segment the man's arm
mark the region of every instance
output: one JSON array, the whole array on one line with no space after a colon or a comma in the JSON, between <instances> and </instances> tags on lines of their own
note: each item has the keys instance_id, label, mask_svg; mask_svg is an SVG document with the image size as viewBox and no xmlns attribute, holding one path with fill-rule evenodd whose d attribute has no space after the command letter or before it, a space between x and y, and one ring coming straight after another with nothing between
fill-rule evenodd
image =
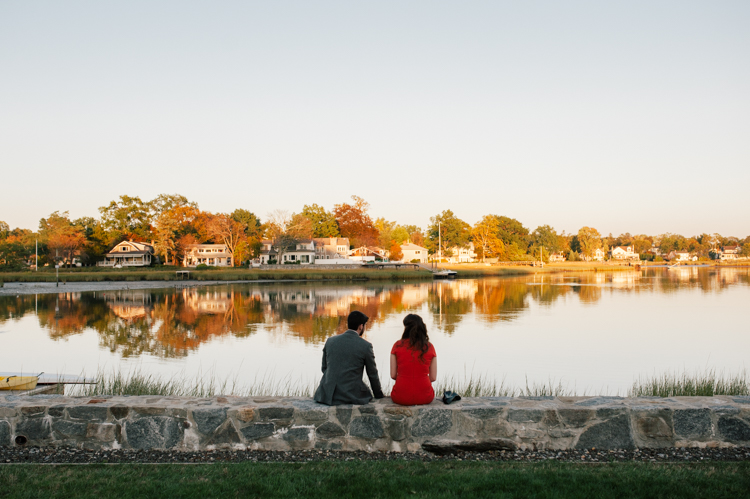
<instances>
[{"instance_id":1,"label":"man's arm","mask_svg":"<svg viewBox=\"0 0 750 499\"><path fill-rule=\"evenodd\" d=\"M365 365L368 378L375 398L377 399L384 398L384 394L383 394L376 364L373 348L370 343L365 358Z\"/></svg>"},{"instance_id":2,"label":"man's arm","mask_svg":"<svg viewBox=\"0 0 750 499\"><path fill-rule=\"evenodd\" d=\"M326 350L327 342L326 343L323 348L322 367L322 372L325 373L327 368Z\"/></svg>"}]
</instances>

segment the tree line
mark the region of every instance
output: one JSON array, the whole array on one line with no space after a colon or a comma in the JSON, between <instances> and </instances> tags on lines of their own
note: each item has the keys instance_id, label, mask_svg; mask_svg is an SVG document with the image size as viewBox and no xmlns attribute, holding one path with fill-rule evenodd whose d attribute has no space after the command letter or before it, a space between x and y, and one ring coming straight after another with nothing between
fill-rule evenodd
<instances>
[{"instance_id":1,"label":"tree line","mask_svg":"<svg viewBox=\"0 0 750 499\"><path fill-rule=\"evenodd\" d=\"M473 225L459 219L450 209L431 217L426 229L370 216L368 203L360 197L352 196L351 201L337 204L330 210L316 204L304 205L299 213L276 209L263 220L249 209L238 208L230 213L214 213L200 210L197 203L179 194L162 194L147 202L136 196L123 195L98 209L100 216L71 219L68 212L57 211L40 220L37 231L19 228L12 229L0 220L0 270L19 270L33 264L38 245L39 265L71 265L75 259L88 266L102 259L110 249L123 240L152 243L162 264L180 265L190 245L201 243L225 243L236 265L259 256L263 239L270 239L279 253L290 250L300 241L313 238L342 237L349 239L351 248L375 246L388 250L393 260L401 259L401 245L407 242L426 247L431 254L450 257L455 249L473 244L479 260L517 261L541 258L546 261L551 253L562 253L570 260L591 259L598 249L606 252L614 246L633 246L636 253L646 256L653 247L665 254L674 251L688 251L703 259L712 258L720 246L740 245L744 256L750 256L750 236L743 239L705 233L691 237L668 233L657 235L603 235L595 228L583 227L575 234L559 233L547 224L530 231L517 219L488 213Z\"/></svg>"}]
</instances>

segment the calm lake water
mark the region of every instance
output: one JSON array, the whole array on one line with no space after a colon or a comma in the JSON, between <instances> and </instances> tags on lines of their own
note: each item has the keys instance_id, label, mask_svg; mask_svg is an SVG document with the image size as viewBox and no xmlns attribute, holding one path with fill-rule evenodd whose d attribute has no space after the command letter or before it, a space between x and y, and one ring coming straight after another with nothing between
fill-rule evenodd
<instances>
[{"instance_id":1,"label":"calm lake water","mask_svg":"<svg viewBox=\"0 0 750 499\"><path fill-rule=\"evenodd\" d=\"M389 350L404 330L401 321L408 312L422 315L438 354L440 377L485 376L515 387L552 380L580 393L624 394L638 376L685 369L690 371L711 368L735 373L748 367L750 348L750 269L713 267L594 273L539 274L521 277L473 279L414 283L362 284L274 283L210 286L200 288L30 295L0 298L0 371L94 374L99 369L136 369L161 375L194 377L209 372L219 378L233 377L243 386L263 378L312 385L319 377L322 347L327 337L345 329L346 314L357 308L372 318L365 337L373 344L383 383L387 382Z\"/></svg>"}]
</instances>

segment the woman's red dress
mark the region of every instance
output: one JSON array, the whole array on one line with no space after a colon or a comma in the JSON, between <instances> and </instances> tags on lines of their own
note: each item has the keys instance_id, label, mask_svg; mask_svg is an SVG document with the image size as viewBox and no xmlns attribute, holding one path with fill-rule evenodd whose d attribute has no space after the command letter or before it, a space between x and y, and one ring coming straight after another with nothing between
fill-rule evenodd
<instances>
[{"instance_id":1,"label":"woman's red dress","mask_svg":"<svg viewBox=\"0 0 750 499\"><path fill-rule=\"evenodd\" d=\"M397 376L391 395L393 402L402 405L422 405L431 403L435 397L433 388L429 378L429 368L432 361L436 356L434 346L430 343L422 359L420 359L420 352L410 348L410 340L400 340L394 344L391 353L396 356L397 364Z\"/></svg>"}]
</instances>

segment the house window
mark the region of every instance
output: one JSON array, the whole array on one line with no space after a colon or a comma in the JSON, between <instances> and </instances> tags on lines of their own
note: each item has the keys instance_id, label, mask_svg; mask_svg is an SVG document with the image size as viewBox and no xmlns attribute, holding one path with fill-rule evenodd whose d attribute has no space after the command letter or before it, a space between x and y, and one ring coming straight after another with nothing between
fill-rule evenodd
<instances>
[{"instance_id":1,"label":"house window","mask_svg":"<svg viewBox=\"0 0 750 499\"><path fill-rule=\"evenodd\" d=\"M127 251L127 246L123 246L119 249L124 252Z\"/></svg>"}]
</instances>

